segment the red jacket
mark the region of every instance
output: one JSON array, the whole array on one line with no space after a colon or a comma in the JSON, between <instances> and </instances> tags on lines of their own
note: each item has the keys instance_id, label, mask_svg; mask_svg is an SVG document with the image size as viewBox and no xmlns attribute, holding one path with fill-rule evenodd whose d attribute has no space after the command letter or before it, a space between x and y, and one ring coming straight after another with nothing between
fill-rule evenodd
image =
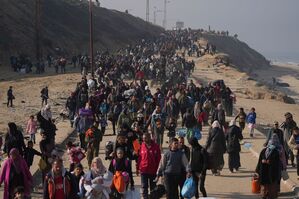
<instances>
[{"instance_id":1,"label":"red jacket","mask_svg":"<svg viewBox=\"0 0 299 199\"><path fill-rule=\"evenodd\" d=\"M152 141L149 149L147 146L144 142L141 145L138 160L137 167L141 174L156 174L159 164L161 157L161 153L159 145Z\"/></svg>"}]
</instances>

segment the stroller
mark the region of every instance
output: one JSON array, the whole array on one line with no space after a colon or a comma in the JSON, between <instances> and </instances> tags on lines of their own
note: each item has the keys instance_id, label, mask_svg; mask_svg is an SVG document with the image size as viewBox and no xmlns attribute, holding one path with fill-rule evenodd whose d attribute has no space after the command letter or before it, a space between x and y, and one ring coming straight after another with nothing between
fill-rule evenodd
<instances>
[{"instance_id":1,"label":"stroller","mask_svg":"<svg viewBox=\"0 0 299 199\"><path fill-rule=\"evenodd\" d=\"M105 160L111 159L113 158L109 155L114 151L114 143L111 141L107 141L105 145Z\"/></svg>"}]
</instances>

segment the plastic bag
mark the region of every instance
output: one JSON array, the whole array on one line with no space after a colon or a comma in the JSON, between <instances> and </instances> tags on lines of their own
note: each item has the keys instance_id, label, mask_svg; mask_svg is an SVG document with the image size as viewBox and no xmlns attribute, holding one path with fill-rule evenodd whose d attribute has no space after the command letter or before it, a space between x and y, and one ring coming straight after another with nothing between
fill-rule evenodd
<instances>
[{"instance_id":1,"label":"plastic bag","mask_svg":"<svg viewBox=\"0 0 299 199\"><path fill-rule=\"evenodd\" d=\"M182 189L181 193L182 197L190 199L195 196L196 185L195 184L193 177L189 177L191 178L187 178Z\"/></svg>"},{"instance_id":2,"label":"plastic bag","mask_svg":"<svg viewBox=\"0 0 299 199\"><path fill-rule=\"evenodd\" d=\"M202 136L202 135L199 128L194 128L193 130L194 134L194 138L198 139L196 140L201 140Z\"/></svg>"},{"instance_id":3,"label":"plastic bag","mask_svg":"<svg viewBox=\"0 0 299 199\"><path fill-rule=\"evenodd\" d=\"M179 128L177 131L177 135L180 137L185 137L187 133L187 128Z\"/></svg>"},{"instance_id":4,"label":"plastic bag","mask_svg":"<svg viewBox=\"0 0 299 199\"><path fill-rule=\"evenodd\" d=\"M188 129L187 132L187 137L188 141L189 139L194 137L195 138L198 140L200 140L202 137L202 135L199 129L200 128L196 128L196 127L192 129Z\"/></svg>"}]
</instances>

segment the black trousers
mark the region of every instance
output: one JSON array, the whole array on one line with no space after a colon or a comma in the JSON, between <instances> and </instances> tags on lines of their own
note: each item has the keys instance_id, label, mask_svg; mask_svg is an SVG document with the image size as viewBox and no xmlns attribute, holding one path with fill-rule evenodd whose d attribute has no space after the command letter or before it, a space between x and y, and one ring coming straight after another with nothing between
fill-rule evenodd
<instances>
[{"instance_id":1,"label":"black trousers","mask_svg":"<svg viewBox=\"0 0 299 199\"><path fill-rule=\"evenodd\" d=\"M199 187L199 189L203 196L203 197L207 197L207 194L205 188L205 184L206 172L203 172L202 175L199 176L199 173L193 172L195 173L192 173L193 178L195 182L197 188L195 193L195 197L198 198L199 198L198 185Z\"/></svg>"},{"instance_id":2,"label":"black trousers","mask_svg":"<svg viewBox=\"0 0 299 199\"><path fill-rule=\"evenodd\" d=\"M47 98L42 98L42 107L44 104L44 102L46 106L47 104Z\"/></svg>"},{"instance_id":3,"label":"black trousers","mask_svg":"<svg viewBox=\"0 0 299 199\"><path fill-rule=\"evenodd\" d=\"M79 133L80 145L81 148L84 149L86 148L85 138L85 134L83 133Z\"/></svg>"},{"instance_id":4,"label":"black trousers","mask_svg":"<svg viewBox=\"0 0 299 199\"><path fill-rule=\"evenodd\" d=\"M178 189L181 175L179 174L165 174L164 177L166 193L166 198L169 199L179 199L179 196Z\"/></svg>"},{"instance_id":5,"label":"black trousers","mask_svg":"<svg viewBox=\"0 0 299 199\"><path fill-rule=\"evenodd\" d=\"M112 123L113 131L113 135L117 134L116 133L116 130L117 120L114 120L113 118Z\"/></svg>"},{"instance_id":6,"label":"black trousers","mask_svg":"<svg viewBox=\"0 0 299 199\"><path fill-rule=\"evenodd\" d=\"M9 103L12 108L13 104L13 99L12 98L8 98L7 103L7 108L9 105Z\"/></svg>"},{"instance_id":7,"label":"black trousers","mask_svg":"<svg viewBox=\"0 0 299 199\"><path fill-rule=\"evenodd\" d=\"M148 193L148 189L149 187L151 192L154 188L155 188L156 184L154 181L154 180L156 177L156 175L150 174L141 174L141 183L142 191L142 195L144 199L148 199L149 198L148 195L149 191Z\"/></svg>"}]
</instances>

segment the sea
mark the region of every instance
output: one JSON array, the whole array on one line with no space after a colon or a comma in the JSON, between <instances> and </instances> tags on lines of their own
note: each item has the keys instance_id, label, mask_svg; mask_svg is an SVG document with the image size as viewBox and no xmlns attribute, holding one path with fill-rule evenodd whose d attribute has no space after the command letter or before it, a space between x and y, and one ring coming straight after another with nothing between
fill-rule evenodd
<instances>
[{"instance_id":1,"label":"sea","mask_svg":"<svg viewBox=\"0 0 299 199\"><path fill-rule=\"evenodd\" d=\"M271 63L287 64L291 65L295 65L299 67L299 52L270 52L264 52L262 53L266 58L266 59L271 61Z\"/></svg>"}]
</instances>

